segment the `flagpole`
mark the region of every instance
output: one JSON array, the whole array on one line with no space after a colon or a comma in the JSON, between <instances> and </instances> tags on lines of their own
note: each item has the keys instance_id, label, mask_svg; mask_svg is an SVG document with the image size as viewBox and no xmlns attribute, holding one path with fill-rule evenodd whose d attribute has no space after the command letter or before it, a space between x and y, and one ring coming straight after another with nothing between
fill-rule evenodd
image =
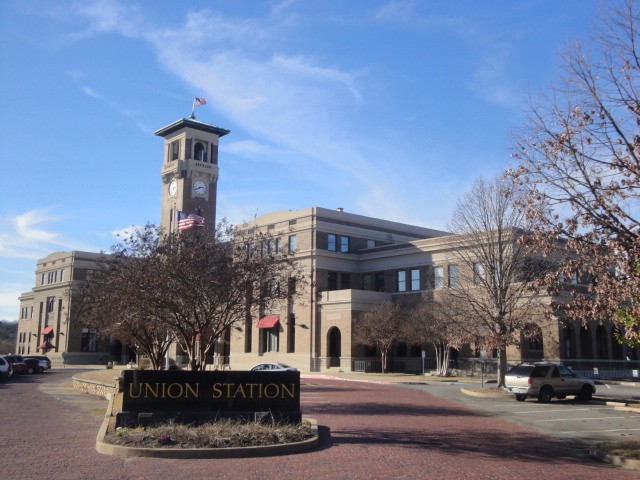
<instances>
[{"instance_id":1,"label":"flagpole","mask_svg":"<svg viewBox=\"0 0 640 480\"><path fill-rule=\"evenodd\" d=\"M195 113L194 115L196 103L196 96L194 95L192 106L192 110L190 118L195 118Z\"/></svg>"}]
</instances>

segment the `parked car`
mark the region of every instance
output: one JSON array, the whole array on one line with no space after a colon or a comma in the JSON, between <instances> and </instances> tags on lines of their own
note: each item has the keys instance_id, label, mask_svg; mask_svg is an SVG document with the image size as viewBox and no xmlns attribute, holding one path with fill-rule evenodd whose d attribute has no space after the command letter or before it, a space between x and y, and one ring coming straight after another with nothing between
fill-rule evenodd
<instances>
[{"instance_id":1,"label":"parked car","mask_svg":"<svg viewBox=\"0 0 640 480\"><path fill-rule=\"evenodd\" d=\"M539 402L548 403L554 397L562 399L573 394L578 401L589 401L596 390L594 380L576 375L570 368L563 365L548 363L536 363L534 364L521 364L510 369L505 376L505 389L512 393L517 401L523 401L528 397L537 397Z\"/></svg>"},{"instance_id":2,"label":"parked car","mask_svg":"<svg viewBox=\"0 0 640 480\"><path fill-rule=\"evenodd\" d=\"M27 364L23 362L13 362L12 364L13 374L16 375L21 375L29 373L29 368Z\"/></svg>"},{"instance_id":3,"label":"parked car","mask_svg":"<svg viewBox=\"0 0 640 480\"><path fill-rule=\"evenodd\" d=\"M8 362L5 358L1 357L0 358L0 378L8 378L12 376L13 372L11 363Z\"/></svg>"},{"instance_id":4,"label":"parked car","mask_svg":"<svg viewBox=\"0 0 640 480\"><path fill-rule=\"evenodd\" d=\"M44 360L40 360L35 358L25 357L23 361L28 367L28 373L32 374L35 373L43 373L46 367L46 363Z\"/></svg>"},{"instance_id":5,"label":"parked car","mask_svg":"<svg viewBox=\"0 0 640 480\"><path fill-rule=\"evenodd\" d=\"M21 362L23 361L23 357L20 355L12 354L3 355L5 356L3 357L9 362L12 364L17 362Z\"/></svg>"},{"instance_id":6,"label":"parked car","mask_svg":"<svg viewBox=\"0 0 640 480\"><path fill-rule=\"evenodd\" d=\"M254 366L249 370L253 371L297 371L298 369L282 363L276 362L271 363L264 363L258 364Z\"/></svg>"},{"instance_id":7,"label":"parked car","mask_svg":"<svg viewBox=\"0 0 640 480\"><path fill-rule=\"evenodd\" d=\"M39 360L41 363L39 364L43 366L45 370L50 369L51 369L51 361L48 356L38 355L29 355L23 358L27 359L25 358L31 358Z\"/></svg>"}]
</instances>

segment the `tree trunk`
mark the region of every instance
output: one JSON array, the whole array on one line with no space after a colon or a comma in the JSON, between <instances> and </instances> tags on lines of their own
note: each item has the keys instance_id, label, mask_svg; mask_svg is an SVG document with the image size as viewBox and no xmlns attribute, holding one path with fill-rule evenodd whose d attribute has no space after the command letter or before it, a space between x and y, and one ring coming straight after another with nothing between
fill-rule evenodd
<instances>
[{"instance_id":1,"label":"tree trunk","mask_svg":"<svg viewBox=\"0 0 640 480\"><path fill-rule=\"evenodd\" d=\"M439 344L435 343L433 343L436 359L436 375L440 375L441 370L442 366L441 363L441 359L439 347Z\"/></svg>"},{"instance_id":2,"label":"tree trunk","mask_svg":"<svg viewBox=\"0 0 640 480\"><path fill-rule=\"evenodd\" d=\"M505 379L507 368L507 358L506 347L501 347L498 351L498 382L497 387L501 387L505 386Z\"/></svg>"},{"instance_id":3,"label":"tree trunk","mask_svg":"<svg viewBox=\"0 0 640 480\"><path fill-rule=\"evenodd\" d=\"M443 352L443 356L441 372L440 371L441 376L447 376L449 368L450 348L447 343L442 345Z\"/></svg>"}]
</instances>

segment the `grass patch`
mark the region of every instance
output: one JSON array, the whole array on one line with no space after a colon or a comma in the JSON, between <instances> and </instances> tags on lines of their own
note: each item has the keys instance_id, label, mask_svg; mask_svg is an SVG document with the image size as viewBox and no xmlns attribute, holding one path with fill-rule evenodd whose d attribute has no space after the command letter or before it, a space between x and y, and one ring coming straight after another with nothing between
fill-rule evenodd
<instances>
[{"instance_id":1,"label":"grass patch","mask_svg":"<svg viewBox=\"0 0 640 480\"><path fill-rule=\"evenodd\" d=\"M215 422L196 425L188 425L170 422L152 427L118 428L115 432L107 433L104 439L107 443L123 446L145 448L211 448L244 447L274 445L297 442L312 438L314 434L307 423L298 424L251 422L232 420L221 420Z\"/></svg>"}]
</instances>

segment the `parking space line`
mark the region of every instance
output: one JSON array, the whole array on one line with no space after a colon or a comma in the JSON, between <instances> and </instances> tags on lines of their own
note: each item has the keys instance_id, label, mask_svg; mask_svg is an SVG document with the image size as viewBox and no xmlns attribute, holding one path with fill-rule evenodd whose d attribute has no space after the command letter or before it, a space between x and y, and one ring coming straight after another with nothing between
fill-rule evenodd
<instances>
[{"instance_id":1,"label":"parking space line","mask_svg":"<svg viewBox=\"0 0 640 480\"><path fill-rule=\"evenodd\" d=\"M598 420L604 420L621 419L628 418L624 416L620 416L618 417L602 417L580 418L571 418L569 419L565 418L559 419L555 419L535 420L538 422L566 422L575 421Z\"/></svg>"},{"instance_id":2,"label":"parking space line","mask_svg":"<svg viewBox=\"0 0 640 480\"><path fill-rule=\"evenodd\" d=\"M622 429L600 430L593 430L589 431L585 430L579 430L579 433L601 433L606 432L608 433L621 432L640 431L640 428L636 429ZM577 431L562 431L557 433L562 434L573 433Z\"/></svg>"}]
</instances>

